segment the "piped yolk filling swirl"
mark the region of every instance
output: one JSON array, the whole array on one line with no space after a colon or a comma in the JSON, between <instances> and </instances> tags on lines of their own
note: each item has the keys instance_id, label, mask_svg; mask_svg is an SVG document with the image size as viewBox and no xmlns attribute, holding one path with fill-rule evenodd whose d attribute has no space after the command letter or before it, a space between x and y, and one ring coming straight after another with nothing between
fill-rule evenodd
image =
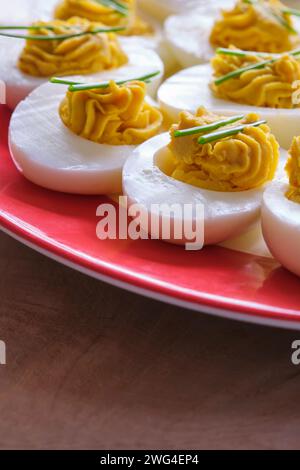
<instances>
[{"instance_id":1,"label":"piped yolk filling swirl","mask_svg":"<svg viewBox=\"0 0 300 470\"><path fill-rule=\"evenodd\" d=\"M300 137L294 137L291 147L289 151L289 158L286 165L286 169L289 179L289 188L286 194L287 198L292 201L300 204Z\"/></svg>"},{"instance_id":2,"label":"piped yolk filling swirl","mask_svg":"<svg viewBox=\"0 0 300 470\"><path fill-rule=\"evenodd\" d=\"M140 35L152 32L151 27L139 18L136 13L136 0L122 0L119 2L127 8L128 13L127 15L123 15L99 0L62 0L57 7L55 11L55 17L59 19L66 20L73 16L84 18L96 23L100 23L107 26L118 27L126 27L125 34L131 35L135 34Z\"/></svg>"},{"instance_id":3,"label":"piped yolk filling swirl","mask_svg":"<svg viewBox=\"0 0 300 470\"><path fill-rule=\"evenodd\" d=\"M285 108L290 109L300 105L293 101L293 95L295 91L294 84L300 80L300 65L299 56L295 57L287 53L281 56L274 62L269 64L262 68L254 69L246 71L234 78L229 79L220 84L216 85L215 80L229 73L252 64L257 64L273 57L272 56L266 57L251 55L247 55L243 57L224 54L217 54L211 61L214 72L214 79L211 84L211 88L214 94L219 98L236 102L260 107L281 108Z\"/></svg>"},{"instance_id":4,"label":"piped yolk filling swirl","mask_svg":"<svg viewBox=\"0 0 300 470\"><path fill-rule=\"evenodd\" d=\"M216 22L211 32L210 41L213 46L227 47L232 44L241 49L255 51L275 53L288 51L294 48L299 42L299 36L292 32L293 23L291 17L281 12L284 6L279 0L269 0L271 1L259 0L253 4L240 0L231 11L223 11L221 19Z\"/></svg>"},{"instance_id":5,"label":"piped yolk filling swirl","mask_svg":"<svg viewBox=\"0 0 300 470\"><path fill-rule=\"evenodd\" d=\"M145 83L137 81L133 81L121 86L112 81L107 88L96 89L72 92L68 91L66 96L60 105L59 114L64 124L74 133L86 139L93 141L97 143L115 145L137 145L142 143L158 133L162 124L163 119L160 111L145 101L146 93L146 87Z\"/></svg>"},{"instance_id":6,"label":"piped yolk filling swirl","mask_svg":"<svg viewBox=\"0 0 300 470\"><path fill-rule=\"evenodd\" d=\"M175 131L210 124L224 118L208 112L204 108L200 108L195 115L185 112L181 112L179 123L173 126L170 131L171 139L169 146L173 159L173 164L170 176L180 181L205 189L217 191L232 192L248 190L260 187L269 181L273 179L278 164L279 154L279 145L266 124L258 127L249 127L242 132L230 137L223 138L214 142L203 144L198 143L199 134L182 137L175 137ZM239 122L222 129L229 129L237 124L243 124L255 122L259 117L255 114L250 114Z\"/></svg>"},{"instance_id":7,"label":"piped yolk filling swirl","mask_svg":"<svg viewBox=\"0 0 300 470\"><path fill-rule=\"evenodd\" d=\"M98 72L107 69L116 68L121 66L128 62L128 57L122 49L119 43L117 36L113 33L99 33L95 34L87 34L62 40L27 40L18 62L18 66L21 71L32 76L42 77L86 74ZM56 35L69 35L78 33L91 31L95 29L95 24L83 19L74 17L67 21L55 20L51 22L41 22L35 23L35 26L40 26L41 29L35 30L32 34L49 36ZM53 26L53 30L43 28L43 26Z\"/></svg>"}]
</instances>

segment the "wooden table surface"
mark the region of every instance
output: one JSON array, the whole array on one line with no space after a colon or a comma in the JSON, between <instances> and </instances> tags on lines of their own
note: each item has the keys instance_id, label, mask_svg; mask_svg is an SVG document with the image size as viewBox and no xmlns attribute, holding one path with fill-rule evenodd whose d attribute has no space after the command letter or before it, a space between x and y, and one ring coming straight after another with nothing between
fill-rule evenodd
<instances>
[{"instance_id":1,"label":"wooden table surface","mask_svg":"<svg viewBox=\"0 0 300 470\"><path fill-rule=\"evenodd\" d=\"M300 333L244 324L211 317L149 300L104 284L62 266L24 247L4 234L0 234L1 271L0 276L0 338L7 343L7 366L0 366L0 449L20 448L127 449L210 449L253 448L257 449L300 448L300 413L298 404L300 389L300 367L293 366L290 361L292 340L300 338Z\"/></svg>"}]
</instances>

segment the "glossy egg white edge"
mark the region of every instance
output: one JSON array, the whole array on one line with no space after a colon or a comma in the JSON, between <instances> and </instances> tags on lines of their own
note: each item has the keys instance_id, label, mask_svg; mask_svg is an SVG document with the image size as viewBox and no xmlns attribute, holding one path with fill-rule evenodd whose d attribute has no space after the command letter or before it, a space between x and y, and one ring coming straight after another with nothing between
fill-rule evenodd
<instances>
[{"instance_id":1,"label":"glossy egg white edge","mask_svg":"<svg viewBox=\"0 0 300 470\"><path fill-rule=\"evenodd\" d=\"M228 249L256 256L267 258L273 258L267 246L263 237L260 217L255 224L254 224L245 232L243 234L228 240L220 245L221 246Z\"/></svg>"},{"instance_id":2,"label":"glossy egg white edge","mask_svg":"<svg viewBox=\"0 0 300 470\"><path fill-rule=\"evenodd\" d=\"M199 0L166 0L162 1L158 0L137 0L138 4L141 9L160 21L162 21L170 15L178 12L183 10L184 6L188 9L195 7L199 2Z\"/></svg>"},{"instance_id":3,"label":"glossy egg white edge","mask_svg":"<svg viewBox=\"0 0 300 470\"><path fill-rule=\"evenodd\" d=\"M264 188L255 189L247 191L233 193L204 190L182 182L168 176L158 167L157 162L164 152L168 151L166 147L170 139L169 134L165 133L151 139L138 147L125 163L123 171L123 192L128 198L129 205L137 204L144 208L150 218L157 216L155 204L179 204L182 208L184 204L192 204L194 208L198 204L203 204L205 213L204 218L205 244L216 244L235 237L248 230L259 219L262 196ZM172 226L174 221L168 212L159 212L161 219L169 219ZM175 240L171 238L170 243L185 244L187 239ZM149 231L149 226L143 228Z\"/></svg>"},{"instance_id":4,"label":"glossy egg white edge","mask_svg":"<svg viewBox=\"0 0 300 470\"><path fill-rule=\"evenodd\" d=\"M12 109L33 90L42 84L48 82L47 78L32 77L20 71L17 65L18 58L24 45L24 40L14 39L0 38L0 80L5 83L6 93L6 104ZM157 71L161 72L158 76L154 78L148 86L148 94L154 98L162 79L164 72L164 66L162 61L155 51L135 45L132 43L126 43L123 47L129 59L128 63L121 67L93 74L77 77L79 81L87 82L104 81L111 79L120 80L142 76Z\"/></svg>"},{"instance_id":5,"label":"glossy egg white edge","mask_svg":"<svg viewBox=\"0 0 300 470\"><path fill-rule=\"evenodd\" d=\"M172 13L180 12L177 14L172 14L165 20L163 28L166 45L170 52L169 56L173 56L176 60L179 68L186 68L209 61L215 51L211 46L209 41L210 33L214 23L220 12L220 9L229 7L235 4L233 0L218 1L212 2L201 1L179 2L175 0ZM151 6L151 1L147 1Z\"/></svg>"},{"instance_id":6,"label":"glossy egg white edge","mask_svg":"<svg viewBox=\"0 0 300 470\"><path fill-rule=\"evenodd\" d=\"M288 188L287 180L279 182L273 182L264 193L262 205L262 229L264 238L267 245L274 258L286 268L300 277L300 204L294 202L287 199L285 195Z\"/></svg>"},{"instance_id":7,"label":"glossy egg white edge","mask_svg":"<svg viewBox=\"0 0 300 470\"><path fill-rule=\"evenodd\" d=\"M210 44L209 39L210 34L214 21L214 17L211 15L203 15L201 12L197 11L191 15L191 13L171 16L165 21L164 30L167 43L183 69L184 68L207 62L210 60L214 53L214 50Z\"/></svg>"},{"instance_id":8,"label":"glossy egg white edge","mask_svg":"<svg viewBox=\"0 0 300 470\"><path fill-rule=\"evenodd\" d=\"M58 3L58 0L10 0L5 3L5 8L1 8L0 13L0 25L28 25L37 20L43 20L47 21L53 17L53 13L55 8Z\"/></svg>"},{"instance_id":9,"label":"glossy egg white edge","mask_svg":"<svg viewBox=\"0 0 300 470\"><path fill-rule=\"evenodd\" d=\"M199 8L204 14L214 12L218 12L220 8L231 6L234 2L234 0L216 0L212 2L205 0L164 0L163 2L159 0L138 0L138 5L144 10L161 21L165 19L170 15L188 12L192 12Z\"/></svg>"},{"instance_id":10,"label":"glossy egg white edge","mask_svg":"<svg viewBox=\"0 0 300 470\"><path fill-rule=\"evenodd\" d=\"M186 69L179 72L168 79L162 84L158 91L159 104L172 121L176 121L181 110L185 110L195 113L200 106L204 106L209 110L218 114L228 115L257 113L264 119L266 119L280 146L286 149L290 147L293 137L300 135L300 108L296 109L277 109L245 105L223 100L215 97L209 87L212 75L212 70L210 64L203 64Z\"/></svg>"},{"instance_id":11,"label":"glossy egg white edge","mask_svg":"<svg viewBox=\"0 0 300 470\"><path fill-rule=\"evenodd\" d=\"M122 191L122 169L126 160L133 152L136 146L117 146L97 144L74 134L61 121L58 111L59 105L65 94L66 86L46 83L33 91L27 98L18 105L12 116L9 129L9 146L12 157L17 167L28 180L47 189L74 194L93 195L116 193Z\"/></svg>"}]
</instances>

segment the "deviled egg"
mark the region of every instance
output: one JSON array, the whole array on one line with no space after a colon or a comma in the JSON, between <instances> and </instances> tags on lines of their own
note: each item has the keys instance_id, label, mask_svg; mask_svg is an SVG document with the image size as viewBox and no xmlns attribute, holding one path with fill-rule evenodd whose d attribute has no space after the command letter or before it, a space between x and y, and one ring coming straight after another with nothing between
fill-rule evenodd
<instances>
[{"instance_id":1,"label":"deviled egg","mask_svg":"<svg viewBox=\"0 0 300 470\"><path fill-rule=\"evenodd\" d=\"M289 180L278 181L271 184L267 189L263 197L262 212L262 226L264 238L273 256L286 268L300 277L300 171L300 137L294 137L289 153L290 155L286 167Z\"/></svg>"},{"instance_id":2,"label":"deviled egg","mask_svg":"<svg viewBox=\"0 0 300 470\"><path fill-rule=\"evenodd\" d=\"M94 84L78 84L70 83L66 94L66 81L55 79L55 84L47 83L36 89L23 101L18 106L12 116L9 131L9 144L12 157L17 167L27 179L43 187L62 192L87 195L94 194L107 194L120 192L122 188L122 169L124 163L135 147L158 133L162 123L162 116L160 112L146 96L146 82L154 76L149 75L128 81L113 81Z\"/></svg>"},{"instance_id":3,"label":"deviled egg","mask_svg":"<svg viewBox=\"0 0 300 470\"><path fill-rule=\"evenodd\" d=\"M228 47L233 45L241 49L274 53L288 51L300 44L298 31L299 27L299 21L286 12L292 11L285 5L277 0L238 0L233 6L233 2L222 2L222 5L218 5L220 15L212 14L204 14L203 10L199 9L179 15L168 18L165 24L165 33L168 43L183 67L188 67L206 62L210 59L216 47Z\"/></svg>"},{"instance_id":4,"label":"deviled egg","mask_svg":"<svg viewBox=\"0 0 300 470\"><path fill-rule=\"evenodd\" d=\"M54 12L55 18L65 20L75 16L81 17L89 20L93 22L108 26L121 26L125 28L123 34L130 35L140 35L152 32L151 26L141 19L137 13L136 0L109 1L105 0L59 0Z\"/></svg>"},{"instance_id":5,"label":"deviled egg","mask_svg":"<svg viewBox=\"0 0 300 470\"><path fill-rule=\"evenodd\" d=\"M290 51L299 45L300 38L289 10L280 0L238 0L233 9L226 11L222 11L221 17L215 23L210 35L210 43L215 47L227 47L234 45L239 48L252 51L276 53Z\"/></svg>"},{"instance_id":6,"label":"deviled egg","mask_svg":"<svg viewBox=\"0 0 300 470\"><path fill-rule=\"evenodd\" d=\"M38 20L45 21L51 21L55 18L61 18L68 19L74 16L78 16L104 27L111 27L112 25L125 28L117 33L122 35L123 43L129 44L136 47L150 48L163 58L167 69L174 72L174 58L166 52L167 47L163 38L160 24L142 11L137 12L136 0L129 0L126 2L112 2L97 0L71 0L67 2L62 2L62 0L10 0L4 8L0 9L0 25L30 25L34 23Z\"/></svg>"},{"instance_id":7,"label":"deviled egg","mask_svg":"<svg viewBox=\"0 0 300 470\"><path fill-rule=\"evenodd\" d=\"M119 33L124 37L124 44L131 44L149 48L154 50L163 59L166 70L170 73L175 70L176 62L169 51L162 34L161 26L152 18L147 15L143 9L138 7L136 0L113 1L101 0L60 0L57 5L54 11L54 17L61 19L67 19L75 15L81 17L88 19L93 22L108 26L124 27L125 29Z\"/></svg>"},{"instance_id":8,"label":"deviled egg","mask_svg":"<svg viewBox=\"0 0 300 470\"><path fill-rule=\"evenodd\" d=\"M13 23L17 25L31 24L39 18L44 21L49 21L55 18L65 20L75 16L83 18L95 23L99 23L103 26L123 26L126 30L121 34L131 34L138 35L147 34L152 31L152 26L140 19L137 13L136 0L124 0L121 2L103 0L10 0L0 12L0 25Z\"/></svg>"},{"instance_id":9,"label":"deviled egg","mask_svg":"<svg viewBox=\"0 0 300 470\"><path fill-rule=\"evenodd\" d=\"M170 132L154 137L138 147L125 163L123 174L123 192L128 198L130 205L137 204L148 211L148 220L159 217L164 218L169 215L172 226L172 214L159 213L155 212L163 203L184 205L191 204L195 207L200 203L204 208L204 244L213 244L222 242L243 233L259 218L262 195L267 183L272 180L276 172L279 156L279 145L266 124L257 114L242 115L229 118L209 112L201 107L195 115L185 111L180 114L178 124L172 126ZM179 244L186 243L185 237L179 240L172 238L168 241ZM152 223L144 227L144 230L152 230ZM158 233L150 234L158 237ZM192 215L193 223L196 216Z\"/></svg>"},{"instance_id":10,"label":"deviled egg","mask_svg":"<svg viewBox=\"0 0 300 470\"><path fill-rule=\"evenodd\" d=\"M281 146L287 149L294 135L299 134L300 110L299 90L300 86L300 50L296 50L289 53L274 55L244 51L233 48L219 48L213 60L212 65L205 64L193 67L180 72L169 79L160 87L158 94L161 106L171 120L176 121L180 110L185 109L193 113L201 105L205 106L215 112L227 115L256 112L266 119Z\"/></svg>"},{"instance_id":11,"label":"deviled egg","mask_svg":"<svg viewBox=\"0 0 300 470\"><path fill-rule=\"evenodd\" d=\"M150 85L148 92L154 96L163 74L164 69L162 61L156 53L152 50L130 44L122 45L122 39L117 37L114 33L115 28L100 27L84 19L75 17L68 20L54 20L50 22L38 22L29 28L26 37L26 42L22 39L15 37L21 35L10 32L0 32L0 33L14 36L0 38L0 79L6 84L7 104L12 109L35 88L45 82L52 76L88 75L91 81L113 79L119 80L150 73L159 70L160 72Z\"/></svg>"}]
</instances>

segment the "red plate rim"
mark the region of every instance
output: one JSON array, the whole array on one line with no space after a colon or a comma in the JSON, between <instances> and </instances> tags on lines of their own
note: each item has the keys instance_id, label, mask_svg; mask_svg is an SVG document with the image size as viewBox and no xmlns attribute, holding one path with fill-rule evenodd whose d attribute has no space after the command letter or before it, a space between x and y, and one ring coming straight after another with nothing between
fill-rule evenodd
<instances>
[{"instance_id":1,"label":"red plate rim","mask_svg":"<svg viewBox=\"0 0 300 470\"><path fill-rule=\"evenodd\" d=\"M4 226L0 226L0 230L26 246L70 268L96 279L122 289L153 299L170 304L199 312L205 313L231 320L239 321L273 327L300 330L300 325L298 315L295 322L292 317L288 318L285 314L281 321L278 315L273 318L270 316L263 316L259 313L256 315L244 313L237 309L235 312L231 312L227 309L212 307L203 303L195 303L178 299L173 296L169 296L155 291L151 291L148 286L146 290L131 283L124 282L117 278L109 277L99 271L94 271L67 260L66 258L55 255L51 252L42 248L30 241L22 238L15 233L4 228Z\"/></svg>"},{"instance_id":2,"label":"red plate rim","mask_svg":"<svg viewBox=\"0 0 300 470\"><path fill-rule=\"evenodd\" d=\"M170 283L148 276L98 258L97 260L57 241L44 234L33 232L27 225L22 223L0 207L0 228L20 241L52 258L94 277L135 292L167 302L199 311L204 311L217 315L239 320L244 320L257 323L294 328L300 328L300 309L294 309L270 306L257 302L239 299L197 291L183 287L174 286Z\"/></svg>"}]
</instances>

